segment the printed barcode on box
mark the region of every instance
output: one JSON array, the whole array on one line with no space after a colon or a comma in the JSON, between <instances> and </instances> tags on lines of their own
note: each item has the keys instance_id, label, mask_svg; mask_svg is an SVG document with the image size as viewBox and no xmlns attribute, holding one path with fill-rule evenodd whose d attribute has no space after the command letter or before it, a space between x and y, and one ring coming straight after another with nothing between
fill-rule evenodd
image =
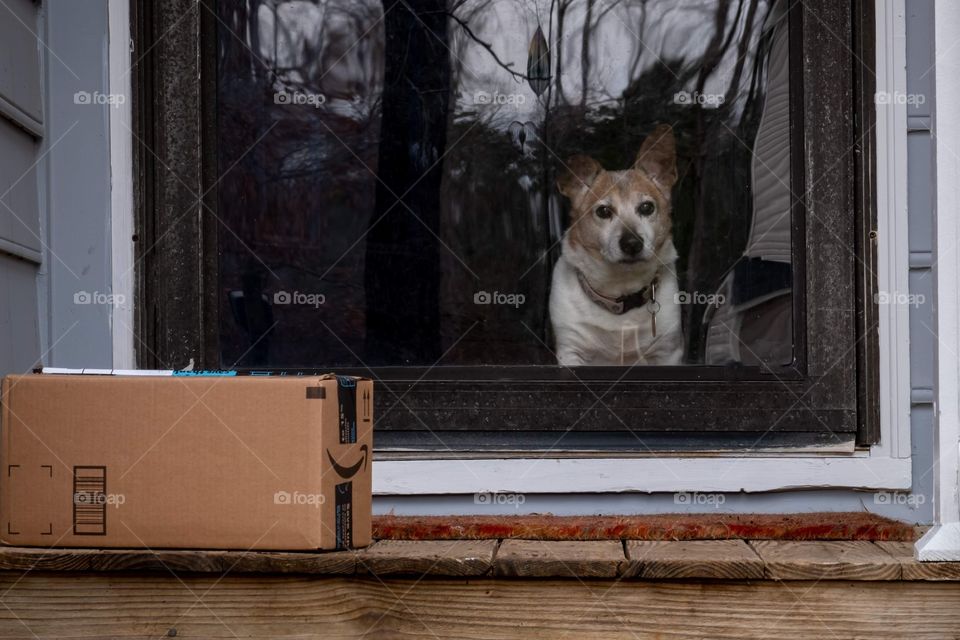
<instances>
[{"instance_id":1,"label":"printed barcode on box","mask_svg":"<svg viewBox=\"0 0 960 640\"><path fill-rule=\"evenodd\" d=\"M346 482L335 485L335 525L336 549L349 549L353 547L352 528L353 530L352 513L352 482Z\"/></svg>"},{"instance_id":2,"label":"printed barcode on box","mask_svg":"<svg viewBox=\"0 0 960 640\"><path fill-rule=\"evenodd\" d=\"M75 535L106 535L106 466L74 466L73 495L73 529Z\"/></svg>"},{"instance_id":3,"label":"printed barcode on box","mask_svg":"<svg viewBox=\"0 0 960 640\"><path fill-rule=\"evenodd\" d=\"M340 444L357 443L357 424L356 379L345 376L337 376L338 386L338 397L340 424Z\"/></svg>"}]
</instances>

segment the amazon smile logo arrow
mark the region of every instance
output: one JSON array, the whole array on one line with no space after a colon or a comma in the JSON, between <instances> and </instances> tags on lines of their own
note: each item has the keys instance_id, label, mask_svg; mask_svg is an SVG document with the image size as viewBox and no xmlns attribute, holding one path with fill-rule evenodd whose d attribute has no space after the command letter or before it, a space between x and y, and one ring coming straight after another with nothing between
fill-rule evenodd
<instances>
[{"instance_id":1,"label":"amazon smile logo arrow","mask_svg":"<svg viewBox=\"0 0 960 640\"><path fill-rule=\"evenodd\" d=\"M350 466L343 466L335 459L329 449L327 451L328 459L336 472L342 479L351 479L362 467L365 471L368 454L368 445L364 444L360 446L361 454L361 458L354 464Z\"/></svg>"}]
</instances>

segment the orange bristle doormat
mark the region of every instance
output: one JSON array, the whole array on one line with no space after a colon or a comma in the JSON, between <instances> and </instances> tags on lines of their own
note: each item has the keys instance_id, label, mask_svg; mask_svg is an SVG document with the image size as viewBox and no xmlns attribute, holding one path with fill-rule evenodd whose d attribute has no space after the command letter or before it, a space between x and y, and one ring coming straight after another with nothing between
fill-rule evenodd
<instances>
[{"instance_id":1,"label":"orange bristle doormat","mask_svg":"<svg viewBox=\"0 0 960 640\"><path fill-rule=\"evenodd\" d=\"M406 516L382 515L373 517L373 535L375 539L406 540L504 539L569 540L715 540L722 539L914 541L917 534L913 525L863 512L821 512L797 514L667 514L636 516L565 516L542 515L494 516Z\"/></svg>"}]
</instances>

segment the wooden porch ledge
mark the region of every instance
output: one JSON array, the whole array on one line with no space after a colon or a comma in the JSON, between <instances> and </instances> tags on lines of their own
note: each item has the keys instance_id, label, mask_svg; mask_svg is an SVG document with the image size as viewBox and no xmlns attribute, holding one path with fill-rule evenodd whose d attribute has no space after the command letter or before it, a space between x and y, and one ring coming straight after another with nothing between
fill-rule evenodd
<instances>
[{"instance_id":1,"label":"wooden porch ledge","mask_svg":"<svg viewBox=\"0 0 960 640\"><path fill-rule=\"evenodd\" d=\"M920 563L914 559L912 542L830 541L821 542L720 540L714 541L608 541L460 540L404 541L380 541L365 550L328 553L136 550L0 548L0 571L73 571L78 572L151 571L224 574L294 574L328 576L560 578L622 580L729 580L960 581L960 563Z\"/></svg>"}]
</instances>

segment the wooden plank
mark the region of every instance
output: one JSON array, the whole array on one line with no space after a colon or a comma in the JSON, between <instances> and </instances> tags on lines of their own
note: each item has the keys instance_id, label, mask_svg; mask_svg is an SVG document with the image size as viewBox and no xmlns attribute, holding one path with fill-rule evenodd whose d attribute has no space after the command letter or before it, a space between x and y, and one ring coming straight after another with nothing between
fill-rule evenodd
<instances>
[{"instance_id":1,"label":"wooden plank","mask_svg":"<svg viewBox=\"0 0 960 640\"><path fill-rule=\"evenodd\" d=\"M902 577L906 580L960 580L960 563L917 563L912 556L912 543L886 542L809 543L766 541L753 541L749 546L741 541L627 541L627 556L623 556L621 544L615 541L583 541L551 542L509 539L496 554L497 575L524 576L633 577L649 579L795 579L795 575L808 579L894 580ZM0 570L124 571L141 570L216 573L238 572L324 574L341 575L355 573L387 575L409 574L447 576L474 576L487 574L492 564L497 541L436 541L382 541L363 551L327 553L162 550L158 551L0 547Z\"/></svg>"},{"instance_id":2,"label":"wooden plank","mask_svg":"<svg viewBox=\"0 0 960 640\"><path fill-rule=\"evenodd\" d=\"M742 540L701 541L634 541L628 540L626 544L628 562L623 576L650 579L764 579L764 561Z\"/></svg>"},{"instance_id":3,"label":"wooden plank","mask_svg":"<svg viewBox=\"0 0 960 640\"><path fill-rule=\"evenodd\" d=\"M778 580L897 580L901 577L900 563L871 542L861 541L798 542L782 541L750 541L750 545L764 561L766 577Z\"/></svg>"},{"instance_id":4,"label":"wooden plank","mask_svg":"<svg viewBox=\"0 0 960 640\"><path fill-rule=\"evenodd\" d=\"M533 577L569 577L590 578L615 577L619 575L627 562L621 541L572 541L505 540L498 549L494 563L494 574L502 576Z\"/></svg>"},{"instance_id":5,"label":"wooden plank","mask_svg":"<svg viewBox=\"0 0 960 640\"><path fill-rule=\"evenodd\" d=\"M389 540L378 542L368 549L358 554L358 572L383 576L403 574L449 576L481 576L490 570L497 544L496 540L477 541L461 540L425 541L398 541Z\"/></svg>"},{"instance_id":6,"label":"wooden plank","mask_svg":"<svg viewBox=\"0 0 960 640\"><path fill-rule=\"evenodd\" d=\"M209 291L217 291L215 286L202 287L209 281L216 282L216 275L210 273L203 258L217 255L208 250L218 227L218 219L205 207L216 193L207 177L204 152L209 150L202 132L204 93L211 81L204 63L217 59L215 52L202 51L200 34L203 22L211 18L212 8L190 0L135 3L135 27L136 71L135 130L137 137L151 143L135 145L137 206L140 234L137 244L138 284L135 305L138 326L137 361L144 368L179 368L196 359L206 368L217 368L204 342L205 330L220 327L215 308L210 307ZM192 300L193 304L175 304L173 300ZM206 195L201 202L196 195Z\"/></svg>"},{"instance_id":7,"label":"wooden plank","mask_svg":"<svg viewBox=\"0 0 960 640\"><path fill-rule=\"evenodd\" d=\"M960 562L921 562L915 558L914 543L902 542L876 542L875 544L900 563L903 580L960 581Z\"/></svg>"},{"instance_id":8,"label":"wooden plank","mask_svg":"<svg viewBox=\"0 0 960 640\"><path fill-rule=\"evenodd\" d=\"M652 582L632 581L583 583L575 580L499 580L487 578L437 580L228 576L182 576L182 582L166 575L95 574L0 574L4 607L0 607L0 638L68 637L109 638L181 637L200 638L270 637L377 638L577 638L766 639L850 638L936 640L955 637L960 626L960 584L911 582Z\"/></svg>"},{"instance_id":9,"label":"wooden plank","mask_svg":"<svg viewBox=\"0 0 960 640\"><path fill-rule=\"evenodd\" d=\"M302 553L294 552L260 552L161 550L156 551L77 549L43 549L19 547L5 547L0 550L0 570L73 571L158 571L213 573L264 573L351 574L355 572L357 552Z\"/></svg>"}]
</instances>

